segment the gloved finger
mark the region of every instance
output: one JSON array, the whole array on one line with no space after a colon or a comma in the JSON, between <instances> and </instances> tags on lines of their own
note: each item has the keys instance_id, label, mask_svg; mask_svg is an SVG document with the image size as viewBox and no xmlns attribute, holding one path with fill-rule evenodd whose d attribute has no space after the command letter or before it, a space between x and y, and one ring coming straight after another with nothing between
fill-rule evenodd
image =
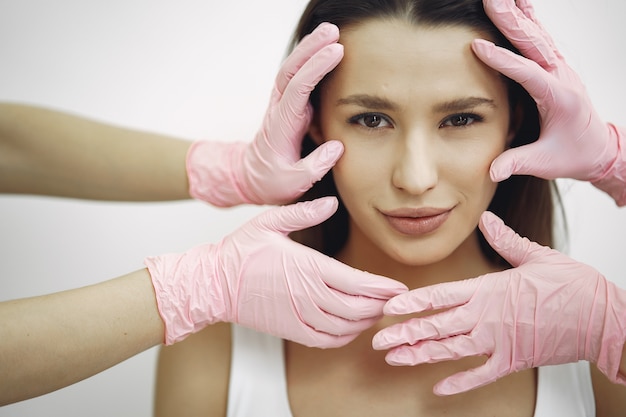
<instances>
[{"instance_id":1,"label":"gloved finger","mask_svg":"<svg viewBox=\"0 0 626 417\"><path fill-rule=\"evenodd\" d=\"M266 231L286 235L291 232L304 229L318 224L328 219L337 210L338 202L336 197L323 197L316 200L301 202L271 209L250 220L256 231Z\"/></svg>"},{"instance_id":2,"label":"gloved finger","mask_svg":"<svg viewBox=\"0 0 626 417\"><path fill-rule=\"evenodd\" d=\"M374 325L380 318L380 316L367 318L359 320L350 320L330 314L317 308L312 304L308 304L306 308L299 307L298 311L300 315L300 321L315 331L337 336L341 336L359 334Z\"/></svg>"},{"instance_id":3,"label":"gloved finger","mask_svg":"<svg viewBox=\"0 0 626 417\"><path fill-rule=\"evenodd\" d=\"M545 69L552 69L557 67L560 59L560 54L556 50L552 40L543 29L543 28L527 17L515 4L515 0L507 0L503 1L493 0L483 0L485 11L488 16L509 41L526 57L536 62Z\"/></svg>"},{"instance_id":4,"label":"gloved finger","mask_svg":"<svg viewBox=\"0 0 626 417\"><path fill-rule=\"evenodd\" d=\"M440 381L434 386L433 391L436 395L452 395L478 388L489 384L504 376L498 369L497 361L490 357L483 365L469 370L457 373Z\"/></svg>"},{"instance_id":5,"label":"gloved finger","mask_svg":"<svg viewBox=\"0 0 626 417\"><path fill-rule=\"evenodd\" d=\"M332 140L321 145L308 155L294 164L289 174L291 176L290 181L294 190L301 195L309 189L327 173L336 163L342 155L344 149L343 145L340 141Z\"/></svg>"},{"instance_id":6,"label":"gloved finger","mask_svg":"<svg viewBox=\"0 0 626 417\"><path fill-rule=\"evenodd\" d=\"M338 348L346 345L354 340L361 333L356 333L338 336L309 329L311 330L304 336L293 337L290 333L282 338L291 340L297 343L310 347L326 349L327 348Z\"/></svg>"},{"instance_id":7,"label":"gloved finger","mask_svg":"<svg viewBox=\"0 0 626 417\"><path fill-rule=\"evenodd\" d=\"M343 319L355 321L375 317L381 317L384 304L388 298L371 297L366 286L361 292L357 282L361 276L368 273L357 270L339 262L310 248L299 247L297 251L293 251L288 262L282 268L281 273L289 275L290 293L295 295L292 302L301 316L308 316L312 317L330 315ZM394 288L398 288L401 292L405 287L401 284L387 278L380 277L379 292L388 292L395 294ZM351 286L350 290L355 290L356 294L351 294L326 284L326 276L338 276L336 287L342 287L346 281L356 281ZM306 322L314 327L309 318Z\"/></svg>"},{"instance_id":8,"label":"gloved finger","mask_svg":"<svg viewBox=\"0 0 626 417\"><path fill-rule=\"evenodd\" d=\"M343 292L327 286L322 281L321 285L317 285L309 291L309 295L314 304L326 313L349 320L358 320L375 317L381 317L383 314L383 306L388 298L379 298L360 294L354 295ZM316 275L316 272L309 275L305 273L301 275L306 279ZM386 284L389 285L386 281L381 281L382 285ZM351 276L346 276L346 279L351 279Z\"/></svg>"},{"instance_id":9,"label":"gloved finger","mask_svg":"<svg viewBox=\"0 0 626 417\"><path fill-rule=\"evenodd\" d=\"M276 92L277 93L276 100L279 100L293 76L298 73L299 69L315 55L318 51L326 46L337 42L339 38L339 29L335 25L323 22L315 30L303 38L284 62L275 80Z\"/></svg>"},{"instance_id":10,"label":"gloved finger","mask_svg":"<svg viewBox=\"0 0 626 417\"><path fill-rule=\"evenodd\" d=\"M409 290L406 285L390 278L362 271L342 263L336 260L311 249L311 253L310 258L318 261L316 265L316 273L328 287L343 293L350 295L371 298L386 301L391 298Z\"/></svg>"},{"instance_id":11,"label":"gloved finger","mask_svg":"<svg viewBox=\"0 0 626 417\"><path fill-rule=\"evenodd\" d=\"M391 297L408 290L404 284L386 277L374 275L351 267L312 249L293 243L298 246L298 250L293 251L288 265L283 268L292 278L292 294L306 294L306 296L295 300L299 311L313 308L313 315L319 309L325 312L344 319L355 320L382 316L383 305Z\"/></svg>"},{"instance_id":12,"label":"gloved finger","mask_svg":"<svg viewBox=\"0 0 626 417\"><path fill-rule=\"evenodd\" d=\"M537 257L545 256L549 249L518 235L515 231L505 225L501 219L493 213L486 211L480 216L479 227L485 238L492 248L514 267L517 267Z\"/></svg>"},{"instance_id":13,"label":"gloved finger","mask_svg":"<svg viewBox=\"0 0 626 417\"><path fill-rule=\"evenodd\" d=\"M556 49L554 40L549 34L543 25L538 19L536 15L534 7L529 0L515 0L515 4L516 4L518 8L523 14L526 17L536 25L543 33L543 35L547 42L549 42L553 49Z\"/></svg>"},{"instance_id":14,"label":"gloved finger","mask_svg":"<svg viewBox=\"0 0 626 417\"><path fill-rule=\"evenodd\" d=\"M480 314L469 314L461 309L453 309L443 312L424 317L407 319L405 322L395 324L379 331L373 338L372 345L375 350L381 350L388 349L405 344L413 345L421 341L428 340L439 340L458 335L469 333L475 326Z\"/></svg>"},{"instance_id":15,"label":"gloved finger","mask_svg":"<svg viewBox=\"0 0 626 417\"><path fill-rule=\"evenodd\" d=\"M486 349L478 344L468 335L461 335L440 340L429 340L423 341L411 346L401 346L393 349L388 352L385 359L388 364L395 366L413 366L425 363L435 363L445 361L456 360L468 357L489 354L490 350Z\"/></svg>"},{"instance_id":16,"label":"gloved finger","mask_svg":"<svg viewBox=\"0 0 626 417\"><path fill-rule=\"evenodd\" d=\"M468 279L466 280L443 283L415 289L396 296L388 301L383 310L385 315L402 315L458 306L466 303L475 292L479 285L479 281L475 279Z\"/></svg>"},{"instance_id":17,"label":"gloved finger","mask_svg":"<svg viewBox=\"0 0 626 417\"><path fill-rule=\"evenodd\" d=\"M554 168L552 161L553 157L553 153L544 151L542 143L535 142L530 144L506 150L492 161L490 169L490 176L492 181L497 182L508 179L512 175L532 175L540 178L549 179L553 179L551 174L548 171L550 167Z\"/></svg>"},{"instance_id":18,"label":"gloved finger","mask_svg":"<svg viewBox=\"0 0 626 417\"><path fill-rule=\"evenodd\" d=\"M371 318L379 318L383 315L382 310L386 300L356 295L349 295L329 288L326 292L326 297L315 296L314 301L317 306L326 313L348 320L356 321ZM332 292L332 296L327 294Z\"/></svg>"},{"instance_id":19,"label":"gloved finger","mask_svg":"<svg viewBox=\"0 0 626 417\"><path fill-rule=\"evenodd\" d=\"M525 58L510 51L504 48L498 47L491 42L481 39L475 39L471 45L474 52L483 62L504 75L520 84L532 97L537 103L541 111L542 104L554 96L553 92L552 83L556 81L553 76L532 60Z\"/></svg>"},{"instance_id":20,"label":"gloved finger","mask_svg":"<svg viewBox=\"0 0 626 417\"><path fill-rule=\"evenodd\" d=\"M343 56L343 46L335 43L324 47L306 62L293 77L286 87L282 96L274 109L279 120L281 133L272 137L272 149L281 155L290 156L295 154L299 155L299 151L302 138L309 126L310 114L309 98L311 93L322 78L336 67Z\"/></svg>"},{"instance_id":21,"label":"gloved finger","mask_svg":"<svg viewBox=\"0 0 626 417\"><path fill-rule=\"evenodd\" d=\"M530 3L529 1L523 0L515 0L515 3L517 7L521 10L524 15L525 16L534 22L537 23L536 17L535 15L534 8Z\"/></svg>"}]
</instances>

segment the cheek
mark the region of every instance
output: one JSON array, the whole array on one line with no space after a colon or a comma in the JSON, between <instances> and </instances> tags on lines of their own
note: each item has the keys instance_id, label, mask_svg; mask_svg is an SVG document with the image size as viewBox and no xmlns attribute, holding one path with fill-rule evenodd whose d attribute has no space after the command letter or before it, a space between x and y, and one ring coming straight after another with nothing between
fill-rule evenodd
<instances>
[{"instance_id":1,"label":"cheek","mask_svg":"<svg viewBox=\"0 0 626 417\"><path fill-rule=\"evenodd\" d=\"M372 163L372 156L362 148L353 146L349 142L344 141L344 153L333 169L333 174L338 191L344 200L351 195L365 195L369 191L376 189L382 176L381 164L377 163Z\"/></svg>"},{"instance_id":2,"label":"cheek","mask_svg":"<svg viewBox=\"0 0 626 417\"><path fill-rule=\"evenodd\" d=\"M497 185L491 181L489 173L492 161L505 149L506 143L506 137L499 135L493 140L479 140L473 143L468 143L447 152L447 161L446 165L449 175L453 176L459 185L469 193L480 196L480 200L486 199L490 201L496 189Z\"/></svg>"}]
</instances>

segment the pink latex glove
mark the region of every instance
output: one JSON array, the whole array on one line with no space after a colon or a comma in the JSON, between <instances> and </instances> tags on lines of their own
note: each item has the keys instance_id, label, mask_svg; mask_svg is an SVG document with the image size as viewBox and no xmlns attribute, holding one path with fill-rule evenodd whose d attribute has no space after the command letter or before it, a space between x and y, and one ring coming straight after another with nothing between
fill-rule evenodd
<instances>
[{"instance_id":1,"label":"pink latex glove","mask_svg":"<svg viewBox=\"0 0 626 417\"><path fill-rule=\"evenodd\" d=\"M338 203L334 196L272 209L258 216L218 243L199 246L181 254L170 254L145 259L155 289L158 307L166 328L165 343L172 344L212 323L221 322L232 322L309 346L329 348L345 345L382 316L383 305L389 298L407 290L403 283L357 270L291 240L288 233L321 223L336 211Z\"/></svg>"},{"instance_id":2,"label":"pink latex glove","mask_svg":"<svg viewBox=\"0 0 626 417\"><path fill-rule=\"evenodd\" d=\"M390 315L428 312L439 309L447 310L387 327L374 336L373 345L375 349L392 349L386 356L387 362L393 365L412 365L450 360L471 356L484 355L488 357L486 363L474 369L458 373L435 384L434 392L439 395L455 394L485 385L511 373L534 367L587 360L594 363L611 381L626 384L626 378L618 373L626 336L626 292L605 279L599 272L558 252L520 237L492 213L487 212L481 217L480 228L490 245L515 268L475 278L425 287L394 297L385 305L384 313Z\"/></svg>"},{"instance_id":3,"label":"pink latex glove","mask_svg":"<svg viewBox=\"0 0 626 417\"><path fill-rule=\"evenodd\" d=\"M526 58L484 40L475 40L472 45L477 56L489 66L521 84L536 101L541 119L541 135L535 143L505 151L493 161L490 172L493 181L501 181L512 175L531 175L547 179L570 178L592 182L595 186L609 194L621 206L626 205L626 131L602 120L596 112L579 77L567 64L549 35L537 20L529 0L483 0L485 11L498 28Z\"/></svg>"},{"instance_id":4,"label":"pink latex glove","mask_svg":"<svg viewBox=\"0 0 626 417\"><path fill-rule=\"evenodd\" d=\"M187 154L187 170L191 196L220 207L228 207L243 203L266 204L282 204L295 200L326 174L343 153L343 145L338 141L327 141L304 159L300 159L301 143L312 117L312 108L309 102L310 94L320 80L336 66L343 57L343 46L337 43L339 31L335 25L324 23L302 40L283 64L277 76L267 112L261 128L251 143L229 143L202 141L193 143Z\"/></svg>"}]
</instances>

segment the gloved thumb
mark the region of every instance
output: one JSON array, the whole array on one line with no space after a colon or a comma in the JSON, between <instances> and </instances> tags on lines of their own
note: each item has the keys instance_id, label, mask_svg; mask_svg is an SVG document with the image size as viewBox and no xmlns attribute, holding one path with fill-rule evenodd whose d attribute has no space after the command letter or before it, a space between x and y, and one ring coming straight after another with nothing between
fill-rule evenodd
<instances>
[{"instance_id":1,"label":"gloved thumb","mask_svg":"<svg viewBox=\"0 0 626 417\"><path fill-rule=\"evenodd\" d=\"M272 209L256 217L252 222L257 230L274 232L278 232L284 234L314 226L321 223L326 220L334 214L338 207L338 201L336 197L324 197L311 201L301 202Z\"/></svg>"},{"instance_id":2,"label":"gloved thumb","mask_svg":"<svg viewBox=\"0 0 626 417\"><path fill-rule=\"evenodd\" d=\"M548 168L551 164L547 157L543 157L546 153L539 151L540 145L538 142L510 149L499 155L492 163L490 169L490 176L493 182L498 182L502 181L513 175L531 175L546 179L552 179L543 167Z\"/></svg>"},{"instance_id":3,"label":"gloved thumb","mask_svg":"<svg viewBox=\"0 0 626 417\"><path fill-rule=\"evenodd\" d=\"M520 236L510 228L504 224L502 220L493 213L486 211L481 216L479 223L479 227L490 246L508 262L515 268L528 261L535 253L544 249L543 247L527 239Z\"/></svg>"},{"instance_id":4,"label":"gloved thumb","mask_svg":"<svg viewBox=\"0 0 626 417\"><path fill-rule=\"evenodd\" d=\"M302 181L304 182L302 190L303 192L309 189L314 183L318 181L332 168L342 155L344 150L343 144L340 141L332 140L321 145L304 158L297 162L296 167L302 174Z\"/></svg>"}]
</instances>

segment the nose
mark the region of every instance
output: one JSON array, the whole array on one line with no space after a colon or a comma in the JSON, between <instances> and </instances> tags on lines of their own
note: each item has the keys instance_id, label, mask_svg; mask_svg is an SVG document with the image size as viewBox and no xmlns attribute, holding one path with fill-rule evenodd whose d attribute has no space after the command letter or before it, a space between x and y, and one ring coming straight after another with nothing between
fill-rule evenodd
<instances>
[{"instance_id":1,"label":"nose","mask_svg":"<svg viewBox=\"0 0 626 417\"><path fill-rule=\"evenodd\" d=\"M401 141L402 145L398 147L397 154L398 157L393 171L392 180L394 186L399 189L414 195L419 195L435 187L438 181L437 156L433 145L423 136L418 137L414 136Z\"/></svg>"}]
</instances>

